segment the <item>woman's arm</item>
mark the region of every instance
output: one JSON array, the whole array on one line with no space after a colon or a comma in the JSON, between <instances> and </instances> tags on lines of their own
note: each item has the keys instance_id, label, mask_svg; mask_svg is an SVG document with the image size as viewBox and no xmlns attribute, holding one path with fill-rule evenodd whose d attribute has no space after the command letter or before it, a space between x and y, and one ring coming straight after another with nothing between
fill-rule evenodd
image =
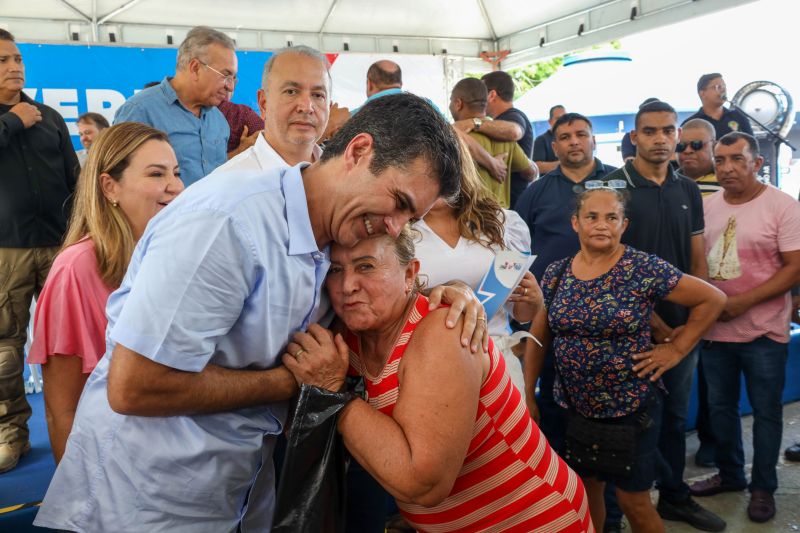
<instances>
[{"instance_id":1,"label":"woman's arm","mask_svg":"<svg viewBox=\"0 0 800 533\"><path fill-rule=\"evenodd\" d=\"M543 299L541 289L533 274L529 271L527 271L518 285L509 297L507 301L513 303L512 317L521 323L526 323L532 320L535 315L543 308Z\"/></svg>"},{"instance_id":2,"label":"woman's arm","mask_svg":"<svg viewBox=\"0 0 800 533\"><path fill-rule=\"evenodd\" d=\"M49 356L46 363L42 365L43 387L45 406L45 412L52 451L57 466L64 453L67 440L71 430L79 399L89 374L82 373L83 361L81 357L56 354Z\"/></svg>"},{"instance_id":3,"label":"woman's arm","mask_svg":"<svg viewBox=\"0 0 800 533\"><path fill-rule=\"evenodd\" d=\"M547 321L547 311L542 307L534 318L529 332L541 342L541 346L531 339L526 340L526 347L523 362L523 366L525 386L525 397L528 408L533 419L538 423L540 419L540 414L535 399L535 388L540 375L546 353L549 348L551 341L551 333Z\"/></svg>"},{"instance_id":4,"label":"woman's arm","mask_svg":"<svg viewBox=\"0 0 800 533\"><path fill-rule=\"evenodd\" d=\"M485 353L473 354L459 342L458 328L448 329L443 326L447 310L440 309L431 312L418 326L402 360L398 376L401 386L392 417L380 413L361 400L350 402L340 414L338 426L348 450L371 475L398 500L428 506L438 505L449 495L463 464L472 435L483 377L488 368L488 358Z\"/></svg>"},{"instance_id":5,"label":"woman's arm","mask_svg":"<svg viewBox=\"0 0 800 533\"><path fill-rule=\"evenodd\" d=\"M657 345L650 351L634 355L633 359L640 362L633 367L641 378L651 374L651 381L657 381L662 374L679 363L692 349L697 343L705 332L711 327L725 307L726 297L724 293L708 283L690 275L684 274L676 286L664 299L670 302L681 305L690 309L689 317L685 326L681 328L676 328L677 334L667 343Z\"/></svg>"}]
</instances>

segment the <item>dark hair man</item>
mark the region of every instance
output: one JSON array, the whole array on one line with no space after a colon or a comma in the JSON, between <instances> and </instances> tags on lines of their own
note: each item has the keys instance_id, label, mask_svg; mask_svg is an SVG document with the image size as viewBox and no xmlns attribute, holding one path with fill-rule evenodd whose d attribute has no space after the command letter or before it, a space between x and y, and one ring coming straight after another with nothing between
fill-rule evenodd
<instances>
[{"instance_id":1,"label":"dark hair man","mask_svg":"<svg viewBox=\"0 0 800 533\"><path fill-rule=\"evenodd\" d=\"M532 181L537 175L537 170L515 141L498 141L491 138L480 130L486 117L486 109L488 97L488 90L482 81L474 78L466 78L459 81L454 87L451 94L450 107L451 113L457 122L462 122L476 121L480 123L478 130L473 129L467 134L493 156L506 154L504 159L508 172L518 172L526 182ZM482 166L477 168L484 184L503 207L510 208L511 184L509 178L502 181L495 180Z\"/></svg>"},{"instance_id":2,"label":"dark hair man","mask_svg":"<svg viewBox=\"0 0 800 533\"><path fill-rule=\"evenodd\" d=\"M522 136L515 139L525 155L530 159L533 153L533 127L527 116L521 110L514 108L513 101L515 89L513 78L505 71L495 71L484 75L481 79L486 86L488 92L487 105L487 114L493 118L495 122L504 121L516 124L522 130ZM519 197L531 182L525 180L518 172L511 172L511 189L510 208L514 208ZM491 137L491 127L487 128Z\"/></svg>"},{"instance_id":3,"label":"dark hair man","mask_svg":"<svg viewBox=\"0 0 800 533\"><path fill-rule=\"evenodd\" d=\"M630 132L626 132L621 141L620 149L623 161L626 162L630 159L632 160L636 154L636 148L633 144L630 139ZM652 102L659 101L659 98L651 97L644 100L639 106L640 108Z\"/></svg>"},{"instance_id":4,"label":"dark hair man","mask_svg":"<svg viewBox=\"0 0 800 533\"><path fill-rule=\"evenodd\" d=\"M691 490L697 497L741 490L747 488L739 410L739 387L743 375L754 412L755 424L748 518L755 522L766 522L774 517L776 510L773 495L778 486L776 467L782 434L782 392L786 377L791 301L790 290L800 282L800 204L789 195L757 178L762 161L755 138L742 132L731 132L720 138L714 149L714 161L717 177L724 191L705 198L708 260L710 282L729 296L720 320L703 336L701 362L707 381L711 424L716 443L715 459L720 473L692 485Z\"/></svg>"},{"instance_id":5,"label":"dark hair man","mask_svg":"<svg viewBox=\"0 0 800 533\"><path fill-rule=\"evenodd\" d=\"M554 137L552 128L555 123L566 111L563 105L558 104L551 107L549 111L549 117L548 122L551 128L542 134L536 137L533 148L533 159L539 168L541 172L546 173L554 169L558 164L558 158L552 148Z\"/></svg>"},{"instance_id":6,"label":"dark hair man","mask_svg":"<svg viewBox=\"0 0 800 533\"><path fill-rule=\"evenodd\" d=\"M75 187L78 162L65 121L54 109L33 100L23 92L26 74L22 56L11 33L0 28L0 176L0 312L0 473L13 469L22 455L30 449L27 421L32 412L26 399L23 381L24 353L31 301L40 292L66 229L68 209L64 206Z\"/></svg>"},{"instance_id":7,"label":"dark hair man","mask_svg":"<svg viewBox=\"0 0 800 533\"><path fill-rule=\"evenodd\" d=\"M513 208L512 198L516 198L515 191L520 190L527 186L527 182L520 176L522 183L517 183L515 188L513 175L509 175L505 159L492 157L480 144L467 134L474 131L479 132L493 141L501 142L516 141L523 139L525 132L524 125L517 120L506 120L508 119L492 120L485 111L482 116L476 116L464 119L459 119L454 116L455 121L453 125L467 145L475 162L481 167L495 180L503 183L509 179L511 186L511 194L509 200L509 207ZM526 158L530 158L530 153L526 151L523 144L523 152ZM487 93L485 100L487 107L490 99ZM511 82L512 89L510 90L513 100L513 81L508 78ZM503 93L508 96L507 83ZM495 73L508 75L504 73Z\"/></svg>"},{"instance_id":8,"label":"dark hair man","mask_svg":"<svg viewBox=\"0 0 800 533\"><path fill-rule=\"evenodd\" d=\"M742 113L735 109L726 109L723 105L727 99L727 88L721 73L702 74L697 83L697 91L702 104L701 108L694 114L690 116L686 121L697 118L703 119L711 123L715 130L717 140L731 131L741 131L748 134L754 135L748 119Z\"/></svg>"},{"instance_id":9,"label":"dark hair man","mask_svg":"<svg viewBox=\"0 0 800 533\"><path fill-rule=\"evenodd\" d=\"M705 253L703 206L699 188L694 181L677 173L671 165L680 132L677 123L677 114L673 107L660 100L642 106L637 113L631 138L637 149L636 157L608 176L607 180L619 180L625 183L630 195L627 212L630 223L622 238L623 243L649 253L654 253L683 271L707 280L707 269ZM698 358L697 347L688 353L679 353L671 342L662 346L673 366L661 377L669 395L665 396L659 450L669 466L670 473L663 472L658 481L659 499L657 510L663 519L684 521L705 531L722 531L726 525L724 521L692 500L688 486L682 481L685 464L685 434L691 385ZM653 321L654 338L660 343L679 335L688 315L685 308L663 301L656 305Z\"/></svg>"},{"instance_id":10,"label":"dark hair man","mask_svg":"<svg viewBox=\"0 0 800 533\"><path fill-rule=\"evenodd\" d=\"M327 251L331 241L350 246L373 235L397 235L409 220L422 218L437 199L457 193L461 170L460 148L449 124L422 99L405 93L371 101L337 133L320 160L306 167L215 173L187 190L148 226L133 256L124 283L109 302L108 351L86 385L67 448L36 519L37 526L78 531L112 531L140 516L151 530L268 531L275 497L271 452L286 419L286 400L296 393L299 382L332 386L344 378L347 362L336 356L309 358L307 372L298 373L297 361L281 367L293 354L281 354L294 331L309 329L327 310L320 296L330 262ZM486 324L476 304L464 322Z\"/></svg>"},{"instance_id":11,"label":"dark hair man","mask_svg":"<svg viewBox=\"0 0 800 533\"><path fill-rule=\"evenodd\" d=\"M578 238L570 223L574 205L575 191L588 181L604 181L606 175L616 169L604 164L593 155L595 144L591 121L579 113L567 113L560 116L552 125L553 140L552 147L558 158L558 163L555 168L531 184L521 195L517 203L517 211L529 227L532 244L532 254L537 256L530 269L539 280L550 263L576 253L579 249ZM540 380L540 395L534 400L534 390L525 391L531 413L540 413L540 427L555 449L559 449L563 442L566 421L564 412L553 400L553 388L555 377L552 355L550 351L538 376ZM537 384L534 378L532 386Z\"/></svg>"},{"instance_id":12,"label":"dark hair man","mask_svg":"<svg viewBox=\"0 0 800 533\"><path fill-rule=\"evenodd\" d=\"M78 117L77 123L80 142L85 149L75 152L82 168L88 155L88 150L96 138L102 130L109 127L107 119L101 114L93 112L87 112Z\"/></svg>"},{"instance_id":13,"label":"dark hair man","mask_svg":"<svg viewBox=\"0 0 800 533\"><path fill-rule=\"evenodd\" d=\"M132 121L145 123L166 132L176 153L181 171L181 178L187 187L210 173L227 160L227 147L230 131L228 123L217 107L234 88L237 80L237 61L234 41L226 34L205 26L198 26L191 30L179 47L175 75L164 79L159 85L141 91L130 98L117 110L113 123Z\"/></svg>"}]
</instances>

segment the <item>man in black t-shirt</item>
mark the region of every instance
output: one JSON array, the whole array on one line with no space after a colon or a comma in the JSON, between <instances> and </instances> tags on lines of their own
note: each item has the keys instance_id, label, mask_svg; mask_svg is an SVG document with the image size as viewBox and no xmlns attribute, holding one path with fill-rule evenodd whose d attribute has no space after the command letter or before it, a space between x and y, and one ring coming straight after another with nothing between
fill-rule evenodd
<instances>
[{"instance_id":1,"label":"man in black t-shirt","mask_svg":"<svg viewBox=\"0 0 800 533\"><path fill-rule=\"evenodd\" d=\"M25 69L22 56L10 32L0 29L0 304L0 474L16 467L21 456L30 450L27 422L32 412L26 399L23 380L24 354L31 301L41 290L53 259L59 248L66 229L70 203L68 199L75 189L78 160L64 119L52 108L35 101L24 93Z\"/></svg>"},{"instance_id":2,"label":"man in black t-shirt","mask_svg":"<svg viewBox=\"0 0 800 533\"><path fill-rule=\"evenodd\" d=\"M699 118L710 122L715 128L717 139L732 131L739 131L753 135L753 131L748 119L742 113L735 109L726 109L723 105L727 98L727 87L720 73L712 73L701 76L697 83L697 91L703 106L694 114L684 121L685 123L692 119Z\"/></svg>"},{"instance_id":3,"label":"man in black t-shirt","mask_svg":"<svg viewBox=\"0 0 800 533\"><path fill-rule=\"evenodd\" d=\"M494 71L483 76L482 79L488 90L487 114L497 121L506 121L516 123L522 132L521 136L515 139L518 144L529 159L532 155L533 137L533 129L528 117L521 111L513 107L514 83L510 75L502 71ZM514 209L518 198L530 183L517 172L511 174L511 208ZM489 133L481 130L481 133L485 133L491 137Z\"/></svg>"}]
</instances>

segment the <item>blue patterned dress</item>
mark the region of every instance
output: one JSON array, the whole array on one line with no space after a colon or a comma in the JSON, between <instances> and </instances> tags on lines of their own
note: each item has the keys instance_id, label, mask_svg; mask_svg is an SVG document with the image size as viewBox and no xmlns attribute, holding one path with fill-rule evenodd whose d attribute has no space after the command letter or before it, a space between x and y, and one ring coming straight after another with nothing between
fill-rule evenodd
<instances>
[{"instance_id":1,"label":"blue patterned dress","mask_svg":"<svg viewBox=\"0 0 800 533\"><path fill-rule=\"evenodd\" d=\"M652 349L650 320L655 302L665 297L676 287L683 273L657 256L627 246L619 261L607 272L586 282L575 277L571 267L571 257L554 262L547 268L542 281L545 302L549 302L548 319L553 339L552 347L559 375L554 391L556 401L564 407L572 406L582 415L589 418L615 418L636 412L649 395L648 378L640 379L632 369L636 362L631 356Z\"/></svg>"}]
</instances>

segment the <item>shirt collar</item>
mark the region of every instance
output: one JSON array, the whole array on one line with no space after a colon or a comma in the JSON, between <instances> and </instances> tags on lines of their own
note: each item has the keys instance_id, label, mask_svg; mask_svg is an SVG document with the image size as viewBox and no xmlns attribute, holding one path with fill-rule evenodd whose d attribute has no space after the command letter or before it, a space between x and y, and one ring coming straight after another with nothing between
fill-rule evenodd
<instances>
[{"instance_id":1,"label":"shirt collar","mask_svg":"<svg viewBox=\"0 0 800 533\"><path fill-rule=\"evenodd\" d=\"M176 103L189 112L191 112L180 100L176 92L170 83L171 77L165 77L159 86L164 96L169 104L173 104ZM201 106L199 118L203 118L212 108L211 106Z\"/></svg>"},{"instance_id":2,"label":"shirt collar","mask_svg":"<svg viewBox=\"0 0 800 533\"><path fill-rule=\"evenodd\" d=\"M629 160L623 165L622 170L629 187L633 188L642 187L659 187L659 185L641 175L634 166L632 160ZM678 179L671 163L667 167L667 176L662 186L665 186Z\"/></svg>"},{"instance_id":3,"label":"shirt collar","mask_svg":"<svg viewBox=\"0 0 800 533\"><path fill-rule=\"evenodd\" d=\"M290 166L266 139L262 133L257 138L253 148L257 159L261 168L270 168L277 165L282 166ZM321 156L322 150L319 146L315 144L312 149L311 159L308 163L315 163Z\"/></svg>"},{"instance_id":4,"label":"shirt collar","mask_svg":"<svg viewBox=\"0 0 800 533\"><path fill-rule=\"evenodd\" d=\"M312 254L319 251L311 225L306 196L301 172L309 163L301 163L293 167L284 170L281 176L281 181L286 207L286 216L289 238L289 255L295 255Z\"/></svg>"},{"instance_id":5,"label":"shirt collar","mask_svg":"<svg viewBox=\"0 0 800 533\"><path fill-rule=\"evenodd\" d=\"M594 170L587 175L580 183L595 179L601 179L596 177L599 173L604 175L604 167L602 163L599 159L595 157L594 160L595 165ZM571 183L574 183L569 178L565 176L562 170L561 164L559 164L551 173L556 176L562 177L562 178L567 180Z\"/></svg>"},{"instance_id":6,"label":"shirt collar","mask_svg":"<svg viewBox=\"0 0 800 533\"><path fill-rule=\"evenodd\" d=\"M169 77L165 77L162 81L159 86L163 94L169 103L180 102L177 93L171 85L170 80L173 79Z\"/></svg>"}]
</instances>

